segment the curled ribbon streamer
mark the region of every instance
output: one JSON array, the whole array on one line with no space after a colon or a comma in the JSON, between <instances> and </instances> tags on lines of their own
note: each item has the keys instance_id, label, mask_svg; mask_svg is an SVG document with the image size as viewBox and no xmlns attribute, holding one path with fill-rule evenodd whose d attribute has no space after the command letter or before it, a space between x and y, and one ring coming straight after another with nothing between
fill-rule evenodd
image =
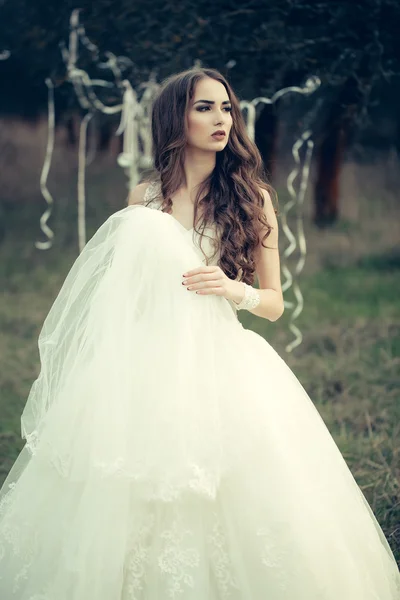
<instances>
[{"instance_id":1,"label":"curled ribbon streamer","mask_svg":"<svg viewBox=\"0 0 400 600\"><path fill-rule=\"evenodd\" d=\"M137 183L139 178L138 161L134 158L139 154L138 141L138 122L141 118L141 108L138 102L136 93L132 88L128 81L124 81L123 84L125 88L123 99L120 123L115 135L123 135L123 152L118 156L117 161L120 166L126 170L130 184L134 187Z\"/></svg>"},{"instance_id":2,"label":"curled ribbon streamer","mask_svg":"<svg viewBox=\"0 0 400 600\"><path fill-rule=\"evenodd\" d=\"M97 138L96 134L97 130L97 123L94 118L88 125L88 143L87 141L88 146L86 160L86 166L90 166L94 161L96 157L97 153Z\"/></svg>"},{"instance_id":3,"label":"curled ribbon streamer","mask_svg":"<svg viewBox=\"0 0 400 600\"><path fill-rule=\"evenodd\" d=\"M77 187L78 195L78 236L79 252L81 252L86 244L86 220L85 215L86 201L85 186L86 164L87 128L88 130L88 125L93 116L93 112L88 112L81 121L79 139L79 150L78 173L78 183Z\"/></svg>"},{"instance_id":4,"label":"curled ribbon streamer","mask_svg":"<svg viewBox=\"0 0 400 600\"><path fill-rule=\"evenodd\" d=\"M151 145L151 136L150 117L153 100L159 87L154 78L154 73L151 73L148 81L140 84L139 88L144 90L139 101L136 91L132 89L128 81L123 81L122 84L125 89L123 97L123 104L120 123L116 135L124 134L123 143L123 152L119 155L117 160L119 165L124 168L128 177L128 186L129 190L133 189L139 180L139 168L149 168L152 164Z\"/></svg>"},{"instance_id":5,"label":"curled ribbon streamer","mask_svg":"<svg viewBox=\"0 0 400 600\"><path fill-rule=\"evenodd\" d=\"M77 194L78 200L78 235L79 253L86 243L86 232L85 209L86 205L85 186L85 177L87 162L86 154L88 125L94 115L95 110L108 114L115 114L121 111L123 105L107 106L101 102L93 90L94 86L114 88L116 84L100 79L91 79L86 72L76 66L80 40L97 58L98 54L98 48L86 37L84 28L79 24L80 9L76 9L71 12L69 43L68 48L61 44L61 53L67 69L67 79L71 82L80 106L88 111L80 124L79 145ZM46 79L46 84L49 88L48 99L48 135L45 159L40 180L41 191L49 207L40 218L40 226L48 238L48 242L36 242L35 246L40 250L50 249L55 234L47 225L47 221L51 214L51 208L55 203L47 187L47 179L50 168L54 148L55 128L54 105L54 87L50 79ZM110 68L115 78L120 78L121 72L117 63L117 57L111 53L107 53L108 62L100 64L102 68ZM92 150L91 161L94 154Z\"/></svg>"},{"instance_id":6,"label":"curled ribbon streamer","mask_svg":"<svg viewBox=\"0 0 400 600\"><path fill-rule=\"evenodd\" d=\"M48 88L48 132L47 143L44 162L40 178L40 186L41 192L48 205L47 210L40 216L40 227L49 240L45 242L35 241L35 247L42 250L49 249L52 245L52 240L54 237L54 232L47 226L47 222L51 214L54 203L54 200L47 187L47 180L50 169L54 147L55 129L55 117L54 94L54 86L52 80L48 78L45 81Z\"/></svg>"},{"instance_id":7,"label":"curled ribbon streamer","mask_svg":"<svg viewBox=\"0 0 400 600\"><path fill-rule=\"evenodd\" d=\"M148 82L143 82L139 87L140 89L144 89L140 102L141 110L141 118L139 121L139 134L142 144L142 152L139 156L141 161L140 167L144 168L149 168L152 164L152 159L151 118L151 112L153 100L157 93L159 88L159 84L155 80L154 72L151 72ZM132 179L130 183L132 190Z\"/></svg>"},{"instance_id":8,"label":"curled ribbon streamer","mask_svg":"<svg viewBox=\"0 0 400 600\"><path fill-rule=\"evenodd\" d=\"M296 165L299 165L288 175L287 185L289 193L293 200L285 204L282 221L283 230L290 242L283 255L284 262L283 267L283 272L287 279L282 286L282 290L286 291L292 284L294 293L297 303L295 306L291 302L290 307L294 307L289 323L289 328L295 336L295 338L292 343L286 346L286 351L290 352L302 342L303 337L300 330L293 322L302 312L304 305L303 297L297 281L292 276L287 266L287 258L296 250L296 239L287 224L287 215L294 205L297 209L296 220L298 241L300 253L299 258L294 270L297 278L304 266L306 254L306 241L304 233L302 209L308 182L311 161L314 144L310 138L311 134L311 130L307 130L293 145L292 152ZM306 153L303 165L301 165L299 150L306 143L307 145ZM297 194L293 184L295 179L300 172L300 184Z\"/></svg>"}]
</instances>

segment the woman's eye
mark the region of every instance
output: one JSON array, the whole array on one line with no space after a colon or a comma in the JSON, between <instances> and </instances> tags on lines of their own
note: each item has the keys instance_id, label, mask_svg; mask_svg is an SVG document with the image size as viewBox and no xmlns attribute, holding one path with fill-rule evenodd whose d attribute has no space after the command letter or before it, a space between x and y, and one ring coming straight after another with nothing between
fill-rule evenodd
<instances>
[{"instance_id":1,"label":"woman's eye","mask_svg":"<svg viewBox=\"0 0 400 600\"><path fill-rule=\"evenodd\" d=\"M209 110L208 109L211 107L207 106L202 106L204 107L200 107L196 110L203 113L203 109ZM232 111L232 107L225 107L225 109L227 112L231 112Z\"/></svg>"}]
</instances>

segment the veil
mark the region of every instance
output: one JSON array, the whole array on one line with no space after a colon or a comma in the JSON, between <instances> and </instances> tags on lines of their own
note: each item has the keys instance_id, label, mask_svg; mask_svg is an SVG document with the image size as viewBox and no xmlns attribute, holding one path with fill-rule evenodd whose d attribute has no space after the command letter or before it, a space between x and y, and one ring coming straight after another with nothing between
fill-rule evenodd
<instances>
[{"instance_id":1,"label":"veil","mask_svg":"<svg viewBox=\"0 0 400 600\"><path fill-rule=\"evenodd\" d=\"M143 487L157 481L158 492L164 496L188 485L202 486L202 493L213 494L221 471L220 430L217 398L220 394L212 332L217 324L238 322L227 300L216 296L202 297L189 293L181 284L183 272L199 265L199 257L189 239L170 216L140 205L133 205L116 212L97 230L73 264L43 324L38 340L41 370L32 386L21 417L21 432L26 444L9 473L0 496L14 483L34 454L44 463L53 465L62 477L77 481L85 481L89 478L116 476L143 482ZM196 379L189 404L186 390L192 388ZM209 432L205 442L203 433L204 429ZM201 374L207 372L207 378L203 382ZM164 469L167 460L171 470Z\"/></svg>"}]
</instances>

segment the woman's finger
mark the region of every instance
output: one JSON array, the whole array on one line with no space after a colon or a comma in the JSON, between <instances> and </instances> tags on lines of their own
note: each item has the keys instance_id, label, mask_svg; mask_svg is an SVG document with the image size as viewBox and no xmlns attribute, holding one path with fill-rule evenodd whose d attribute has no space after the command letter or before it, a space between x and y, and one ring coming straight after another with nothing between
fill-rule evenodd
<instances>
[{"instance_id":1,"label":"woman's finger","mask_svg":"<svg viewBox=\"0 0 400 600\"><path fill-rule=\"evenodd\" d=\"M202 281L188 285L187 288L189 290L194 291L202 289L207 289L215 287L221 287L221 282L218 280L213 279L213 280Z\"/></svg>"},{"instance_id":2,"label":"woman's finger","mask_svg":"<svg viewBox=\"0 0 400 600\"><path fill-rule=\"evenodd\" d=\"M183 285L190 285L203 281L221 281L223 277L218 277L218 274L212 273L202 273L197 275L186 278L182 281Z\"/></svg>"},{"instance_id":3,"label":"woman's finger","mask_svg":"<svg viewBox=\"0 0 400 600\"><path fill-rule=\"evenodd\" d=\"M205 265L203 265L199 267L186 272L183 275L184 278L199 274L204 272L205 273L215 272L220 269L217 265L213 265L209 266Z\"/></svg>"},{"instance_id":4,"label":"woman's finger","mask_svg":"<svg viewBox=\"0 0 400 600\"><path fill-rule=\"evenodd\" d=\"M215 286L217 287L206 288L195 291L196 294L203 295L213 295L224 296L225 291L223 287L221 286Z\"/></svg>"}]
</instances>

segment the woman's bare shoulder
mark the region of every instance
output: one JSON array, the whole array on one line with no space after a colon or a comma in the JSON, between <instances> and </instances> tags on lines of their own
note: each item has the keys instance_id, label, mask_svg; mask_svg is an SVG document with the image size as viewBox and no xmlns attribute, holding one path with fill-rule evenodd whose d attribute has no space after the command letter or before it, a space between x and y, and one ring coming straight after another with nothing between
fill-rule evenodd
<instances>
[{"instance_id":1,"label":"woman's bare shoulder","mask_svg":"<svg viewBox=\"0 0 400 600\"><path fill-rule=\"evenodd\" d=\"M128 198L128 205L143 204L145 195L147 189L151 183L150 181L145 181L135 186L130 192Z\"/></svg>"}]
</instances>

